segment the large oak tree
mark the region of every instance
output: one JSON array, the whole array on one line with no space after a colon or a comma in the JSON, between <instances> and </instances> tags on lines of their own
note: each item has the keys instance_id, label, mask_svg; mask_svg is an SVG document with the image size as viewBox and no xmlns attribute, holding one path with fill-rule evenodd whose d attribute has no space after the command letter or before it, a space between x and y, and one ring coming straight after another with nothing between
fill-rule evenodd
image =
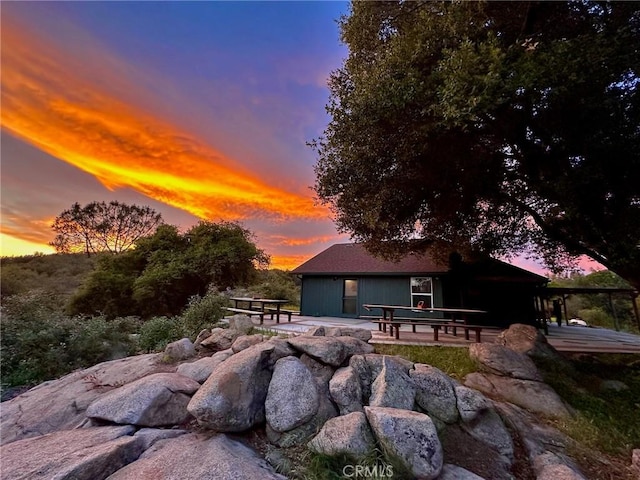
<instances>
[{"instance_id":1,"label":"large oak tree","mask_svg":"<svg viewBox=\"0 0 640 480\"><path fill-rule=\"evenodd\" d=\"M640 146L639 142L640 2L398 2L353 2L350 14L341 19L341 37L350 52L342 67L332 73L329 84L331 95L327 109L332 118L322 137L311 143L318 151L316 191L320 199L333 207L338 227L364 243L375 253L392 255L427 246L454 245L457 250L505 255L533 249L544 257L552 267L565 259L585 254L640 287Z\"/></svg>"}]
</instances>

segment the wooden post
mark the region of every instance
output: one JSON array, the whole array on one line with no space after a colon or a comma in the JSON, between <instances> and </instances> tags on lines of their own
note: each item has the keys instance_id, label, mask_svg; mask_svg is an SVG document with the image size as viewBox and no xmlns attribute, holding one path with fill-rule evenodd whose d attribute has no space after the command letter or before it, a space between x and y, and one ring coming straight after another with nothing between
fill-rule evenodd
<instances>
[{"instance_id":1,"label":"wooden post","mask_svg":"<svg viewBox=\"0 0 640 480\"><path fill-rule=\"evenodd\" d=\"M619 323L617 315L612 299L612 293L608 293L610 307L612 311L614 319L614 322L615 330L618 331L620 330L619 325Z\"/></svg>"},{"instance_id":2,"label":"wooden post","mask_svg":"<svg viewBox=\"0 0 640 480\"><path fill-rule=\"evenodd\" d=\"M636 293L632 293L631 295L631 299L635 316L636 322L638 326L639 331L640 329L640 316L636 299L638 294Z\"/></svg>"}]
</instances>

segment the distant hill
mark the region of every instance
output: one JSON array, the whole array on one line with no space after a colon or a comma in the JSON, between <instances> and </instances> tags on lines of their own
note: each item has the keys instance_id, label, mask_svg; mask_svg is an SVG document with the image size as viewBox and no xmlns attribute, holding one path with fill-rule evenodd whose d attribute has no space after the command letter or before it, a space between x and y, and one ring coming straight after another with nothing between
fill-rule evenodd
<instances>
[{"instance_id":1,"label":"distant hill","mask_svg":"<svg viewBox=\"0 0 640 480\"><path fill-rule=\"evenodd\" d=\"M38 254L29 256L9 257L0 257L0 292L3 297L33 290L42 290L67 297L73 294L93 269L97 260L97 256L88 257L83 254Z\"/></svg>"}]
</instances>

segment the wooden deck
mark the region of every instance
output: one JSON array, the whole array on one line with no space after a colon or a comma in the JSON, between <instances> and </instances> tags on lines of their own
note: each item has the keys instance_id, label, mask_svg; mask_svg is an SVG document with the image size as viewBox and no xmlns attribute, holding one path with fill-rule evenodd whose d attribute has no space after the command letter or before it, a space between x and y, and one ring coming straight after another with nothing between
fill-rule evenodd
<instances>
[{"instance_id":1,"label":"wooden deck","mask_svg":"<svg viewBox=\"0 0 640 480\"><path fill-rule=\"evenodd\" d=\"M421 345L458 346L466 346L474 341L472 336L471 340L466 340L460 331L456 337L451 334L440 333L438 342L433 342L433 333L429 327L417 327L417 332L413 333L409 325L402 326L399 341L392 337L387 333L379 332L377 325L365 319L354 319L346 318L294 316L291 323L278 324L267 316L264 321L264 327L284 333L302 333L314 326L366 328L372 331L372 338L371 343L389 343ZM566 326L558 327L554 324L550 324L547 339L558 351L569 352L602 353L633 353L640 354L640 335L614 331L602 328L594 328L575 326ZM482 330L482 343L493 343L499 331L491 330Z\"/></svg>"}]
</instances>

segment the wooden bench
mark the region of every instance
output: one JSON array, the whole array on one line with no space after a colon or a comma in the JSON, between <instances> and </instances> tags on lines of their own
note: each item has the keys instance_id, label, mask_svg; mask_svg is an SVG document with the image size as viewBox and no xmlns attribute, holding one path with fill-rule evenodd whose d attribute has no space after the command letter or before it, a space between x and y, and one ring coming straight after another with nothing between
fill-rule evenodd
<instances>
[{"instance_id":1,"label":"wooden bench","mask_svg":"<svg viewBox=\"0 0 640 480\"><path fill-rule=\"evenodd\" d=\"M263 324L265 312L261 311L244 309L231 307L225 307L227 311L244 314L250 317L253 316L259 316L260 318L260 324Z\"/></svg>"},{"instance_id":2,"label":"wooden bench","mask_svg":"<svg viewBox=\"0 0 640 480\"><path fill-rule=\"evenodd\" d=\"M481 340L481 330L488 327L482 326L472 325L450 322L429 322L412 320L410 321L399 321L394 319L393 321L379 319L377 320L370 320L378 325L380 329L386 332L386 325L389 325L389 331L390 335L394 335L394 326L395 328L395 338L399 340L399 335L400 325L412 325L414 334L416 332L415 327L419 325L430 326L433 330L433 337L434 341L439 341L439 331L441 328L445 330L445 333L448 333L448 328L452 328L454 337L457 335L456 329L459 328L463 329L465 333L465 339L470 340L469 335L469 331L475 331L475 341L480 344Z\"/></svg>"},{"instance_id":3,"label":"wooden bench","mask_svg":"<svg viewBox=\"0 0 640 480\"><path fill-rule=\"evenodd\" d=\"M280 309L279 312L281 314L286 314L287 316L288 322L291 322L291 319L292 315L298 315L301 313L300 312L287 309ZM269 312L271 320L273 320L274 316L278 313L278 309L273 307L268 307L264 309L266 310L265 311ZM276 319L276 322L279 323L279 319Z\"/></svg>"}]
</instances>

